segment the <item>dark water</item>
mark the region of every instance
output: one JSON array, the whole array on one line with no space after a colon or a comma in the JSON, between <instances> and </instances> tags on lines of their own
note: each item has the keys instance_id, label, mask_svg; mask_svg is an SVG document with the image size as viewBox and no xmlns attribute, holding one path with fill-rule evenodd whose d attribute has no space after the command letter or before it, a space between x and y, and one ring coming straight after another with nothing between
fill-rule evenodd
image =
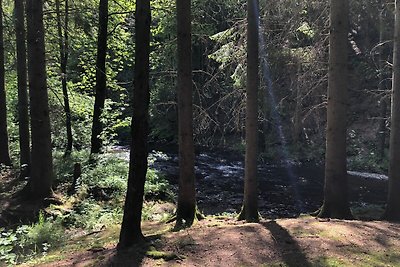
<instances>
[{"instance_id":1,"label":"dark water","mask_svg":"<svg viewBox=\"0 0 400 267\"><path fill-rule=\"evenodd\" d=\"M261 215L268 218L281 217L295 217L302 213L307 213L317 210L323 202L323 168L314 164L300 164L292 162L282 163L260 163L258 167L259 191L259 207ZM196 179L197 199L200 210L206 214L217 214L225 212L239 212L242 204L243 194L243 184L244 168L242 156L233 153L221 152L209 152L196 155ZM387 191L387 177L374 174L354 172L349 172L349 197L352 205L366 205L371 204L384 205ZM164 174L173 186L177 188L178 184L178 158L176 154L165 154L153 152L152 155L155 160L152 167Z\"/></svg>"}]
</instances>

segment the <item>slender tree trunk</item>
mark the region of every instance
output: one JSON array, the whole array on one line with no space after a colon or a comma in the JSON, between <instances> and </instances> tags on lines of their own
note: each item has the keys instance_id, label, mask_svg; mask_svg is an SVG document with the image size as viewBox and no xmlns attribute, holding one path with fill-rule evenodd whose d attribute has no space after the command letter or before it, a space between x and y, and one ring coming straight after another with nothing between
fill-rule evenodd
<instances>
[{"instance_id":1,"label":"slender tree trunk","mask_svg":"<svg viewBox=\"0 0 400 267\"><path fill-rule=\"evenodd\" d=\"M300 82L299 78L301 70L301 65L300 63L296 63L296 70L293 72L297 74L296 75L294 79L296 92L296 98L295 111L293 117L293 135L292 139L294 144L298 144L302 131L302 122L301 118L302 106L302 99Z\"/></svg>"},{"instance_id":2,"label":"slender tree trunk","mask_svg":"<svg viewBox=\"0 0 400 267\"><path fill-rule=\"evenodd\" d=\"M11 161L9 153L8 135L7 124L7 119L6 98L5 82L4 51L3 27L3 17L2 0L0 0L0 164L11 165Z\"/></svg>"},{"instance_id":3,"label":"slender tree trunk","mask_svg":"<svg viewBox=\"0 0 400 267\"><path fill-rule=\"evenodd\" d=\"M24 13L25 13L24 0L14 0L15 10L15 18L16 40L17 63L18 87L18 110L19 132L20 160L20 165L26 165L30 166L30 143L29 120L29 115L27 85L26 41L26 37ZM29 175L29 170L28 172L23 175Z\"/></svg>"},{"instance_id":4,"label":"slender tree trunk","mask_svg":"<svg viewBox=\"0 0 400 267\"><path fill-rule=\"evenodd\" d=\"M384 94L379 103L380 109L380 118L378 132L378 142L377 146L378 150L377 152L378 156L381 161L385 158L386 136L386 125L387 107L387 103L386 94ZM379 73L379 78L378 91L383 93L385 89L384 84L384 72L382 54L383 54L384 28L384 18L385 6L381 1L380 6L381 10L379 16L379 34L380 32L379 39L378 59Z\"/></svg>"},{"instance_id":5,"label":"slender tree trunk","mask_svg":"<svg viewBox=\"0 0 400 267\"><path fill-rule=\"evenodd\" d=\"M349 7L348 0L331 0L330 23L329 69L328 90L327 124L326 141L325 185L324 190L324 202L318 217L327 217L343 219L352 217L349 207L348 198L348 183L346 161L346 125L347 121L346 116L348 76L347 53L349 23L348 18Z\"/></svg>"},{"instance_id":6,"label":"slender tree trunk","mask_svg":"<svg viewBox=\"0 0 400 267\"><path fill-rule=\"evenodd\" d=\"M259 7L258 0L247 0L247 16L248 20L247 33L247 73L246 104L246 144L245 167L244 204L238 219L244 219L248 222L254 222L259 220L258 209L258 191L257 168L257 152L258 112L258 97L257 99L259 84Z\"/></svg>"},{"instance_id":7,"label":"slender tree trunk","mask_svg":"<svg viewBox=\"0 0 400 267\"><path fill-rule=\"evenodd\" d=\"M106 95L106 64L107 42L108 13L108 0L100 0L99 11L99 30L98 34L96 70L96 83L95 92L96 90L94 109L92 129L91 144L91 153L100 153L102 148L102 141L100 136L103 130L103 125L101 121L102 112L103 112Z\"/></svg>"},{"instance_id":8,"label":"slender tree trunk","mask_svg":"<svg viewBox=\"0 0 400 267\"><path fill-rule=\"evenodd\" d=\"M68 45L68 24L69 20L68 7L68 0L65 0L65 12L64 29L61 21L60 0L56 0L57 25L58 33L59 44L60 54L60 68L61 74L62 88L64 103L64 110L66 117L66 126L67 136L66 153L67 155L71 153L73 144L72 128L71 119L71 113L69 99L67 84L67 69L69 49Z\"/></svg>"},{"instance_id":9,"label":"slender tree trunk","mask_svg":"<svg viewBox=\"0 0 400 267\"><path fill-rule=\"evenodd\" d=\"M400 221L400 163L399 165L400 157L400 0L395 0L395 21L394 40L393 63L392 95L391 120L390 140L389 157L389 188L387 204L384 218L388 220L393 220Z\"/></svg>"},{"instance_id":10,"label":"slender tree trunk","mask_svg":"<svg viewBox=\"0 0 400 267\"><path fill-rule=\"evenodd\" d=\"M125 201L124 212L119 241L118 248L122 249L143 241L144 237L141 230L141 220L144 192L144 187L148 164L147 160L148 154L148 137L149 125L148 121L149 111L150 92L149 85L149 65L150 43L150 25L151 21L150 0L137 0L136 5L136 13L135 17L136 23L136 31L135 40L136 40L133 103L132 130L132 141L130 155L130 166L128 182L128 189Z\"/></svg>"},{"instance_id":11,"label":"slender tree trunk","mask_svg":"<svg viewBox=\"0 0 400 267\"><path fill-rule=\"evenodd\" d=\"M191 24L191 0L176 0L177 12L177 29L178 61L177 86L178 94L179 146L179 168L180 172L177 217L176 226L180 227L184 226L187 227L192 225L196 214L195 183L194 161L195 159L193 137L193 125L192 70Z\"/></svg>"},{"instance_id":12,"label":"slender tree trunk","mask_svg":"<svg viewBox=\"0 0 400 267\"><path fill-rule=\"evenodd\" d=\"M51 132L48 99L45 56L44 27L43 22L43 0L27 0L27 26L28 62L28 69L31 109L30 107L31 122L32 144L30 178L28 185L30 192L30 197L37 199L43 198L52 194L53 171Z\"/></svg>"}]
</instances>

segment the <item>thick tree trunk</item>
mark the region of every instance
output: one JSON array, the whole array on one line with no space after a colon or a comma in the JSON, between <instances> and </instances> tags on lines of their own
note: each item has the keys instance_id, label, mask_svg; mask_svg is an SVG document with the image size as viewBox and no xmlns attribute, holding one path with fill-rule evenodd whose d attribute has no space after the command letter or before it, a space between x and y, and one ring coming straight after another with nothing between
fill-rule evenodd
<instances>
[{"instance_id":1,"label":"thick tree trunk","mask_svg":"<svg viewBox=\"0 0 400 267\"><path fill-rule=\"evenodd\" d=\"M9 153L8 135L7 124L7 119L6 98L5 83L4 50L3 27L3 17L2 0L0 0L0 164L11 165L11 161Z\"/></svg>"},{"instance_id":2,"label":"thick tree trunk","mask_svg":"<svg viewBox=\"0 0 400 267\"><path fill-rule=\"evenodd\" d=\"M18 110L19 132L20 160L20 166L25 165L30 166L30 143L29 120L29 115L27 85L26 41L26 37L24 13L25 13L24 0L14 0L15 8L15 18L16 40L17 65L18 85ZM23 174L28 176L28 173Z\"/></svg>"},{"instance_id":3,"label":"thick tree trunk","mask_svg":"<svg viewBox=\"0 0 400 267\"><path fill-rule=\"evenodd\" d=\"M65 0L65 13L64 28L62 25L61 19L60 4L60 0L56 0L57 25L58 33L59 44L60 54L60 68L61 74L62 88L64 103L64 110L66 117L67 144L66 145L66 154L70 154L72 150L73 142L72 130L71 117L71 113L69 99L67 84L67 69L69 49L68 40L68 24L69 20L68 7L68 0Z\"/></svg>"},{"instance_id":4,"label":"thick tree trunk","mask_svg":"<svg viewBox=\"0 0 400 267\"><path fill-rule=\"evenodd\" d=\"M180 172L179 185L177 216L176 227L186 226L191 226L194 220L196 212L195 187L195 183L194 160L195 160L193 138L193 118L192 79L192 59L191 36L191 0L176 0L177 10L177 31L178 53L178 62L177 85L178 94L179 146L179 168Z\"/></svg>"},{"instance_id":5,"label":"thick tree trunk","mask_svg":"<svg viewBox=\"0 0 400 267\"><path fill-rule=\"evenodd\" d=\"M325 185L324 190L324 202L322 207L318 216L343 219L352 217L349 207L348 198L348 184L346 160L346 108L347 104L348 68L347 61L348 29L349 25L348 16L349 9L348 0L331 0L330 23L329 69L328 90L327 124L326 141Z\"/></svg>"},{"instance_id":6,"label":"thick tree trunk","mask_svg":"<svg viewBox=\"0 0 400 267\"><path fill-rule=\"evenodd\" d=\"M31 174L28 186L30 190L30 197L38 199L52 195L53 169L51 135L48 99L47 83L46 73L44 31L43 18L43 0L27 0L27 25L28 61L28 68L30 96L30 105L32 142L31 163Z\"/></svg>"},{"instance_id":7,"label":"thick tree trunk","mask_svg":"<svg viewBox=\"0 0 400 267\"><path fill-rule=\"evenodd\" d=\"M389 159L389 188L387 204L384 218L388 220L393 220L400 221L400 163L399 165L400 157L400 0L395 0L395 27L394 40L393 63L392 95L391 120L390 140Z\"/></svg>"},{"instance_id":8,"label":"thick tree trunk","mask_svg":"<svg viewBox=\"0 0 400 267\"><path fill-rule=\"evenodd\" d=\"M144 187L148 164L147 160L148 154L148 137L149 125L148 121L149 111L150 92L149 85L149 65L150 43L150 25L151 21L150 0L137 0L136 5L136 13L135 17L136 23L136 41L133 103L132 132L132 140L130 156L130 166L128 182L128 189L125 201L124 212L119 241L118 248L122 249L143 241L144 237L141 230L141 220L144 192Z\"/></svg>"},{"instance_id":9,"label":"thick tree trunk","mask_svg":"<svg viewBox=\"0 0 400 267\"><path fill-rule=\"evenodd\" d=\"M103 112L106 95L106 61L107 45L107 41L108 13L108 0L100 0L99 11L99 27L97 49L96 74L95 100L94 109L92 129L91 144L91 153L100 153L102 148L102 140L100 136L103 130L103 125L101 121L102 112Z\"/></svg>"},{"instance_id":10,"label":"thick tree trunk","mask_svg":"<svg viewBox=\"0 0 400 267\"><path fill-rule=\"evenodd\" d=\"M244 202L242 210L239 219L244 219L248 222L254 222L259 220L258 209L258 192L257 169L257 149L258 117L258 97L257 99L259 83L259 7L258 0L248 0L247 5L247 15L248 19L247 34L247 63L246 106L246 144L245 167Z\"/></svg>"}]
</instances>

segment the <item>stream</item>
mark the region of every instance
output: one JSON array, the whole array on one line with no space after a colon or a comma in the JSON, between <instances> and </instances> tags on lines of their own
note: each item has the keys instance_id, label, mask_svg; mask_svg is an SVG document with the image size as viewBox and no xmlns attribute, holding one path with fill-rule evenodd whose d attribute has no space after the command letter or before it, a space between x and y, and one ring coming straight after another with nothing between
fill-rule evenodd
<instances>
[{"instance_id":1,"label":"stream","mask_svg":"<svg viewBox=\"0 0 400 267\"><path fill-rule=\"evenodd\" d=\"M259 210L261 215L267 218L290 217L296 217L300 214L312 212L318 209L323 202L324 168L311 163L302 164L290 162L273 163L265 162L258 165L259 193ZM196 163L195 167L197 200L199 209L206 215L239 212L242 204L244 180L244 161L242 155L223 151L213 152L196 153ZM387 190L387 176L377 174L349 171L349 200L353 206L363 206L371 204L378 205L385 205ZM152 151L150 155L151 160L150 166L165 176L173 187L177 190L179 174L178 163L178 155L174 153L167 153ZM112 150L120 157L129 160L129 154L125 147L117 147Z\"/></svg>"}]
</instances>

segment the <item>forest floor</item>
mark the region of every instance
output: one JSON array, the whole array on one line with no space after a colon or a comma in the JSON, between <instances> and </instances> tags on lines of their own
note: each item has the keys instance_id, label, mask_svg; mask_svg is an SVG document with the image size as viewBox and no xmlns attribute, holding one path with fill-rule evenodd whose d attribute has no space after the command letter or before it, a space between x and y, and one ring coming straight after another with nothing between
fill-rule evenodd
<instances>
[{"instance_id":1,"label":"forest floor","mask_svg":"<svg viewBox=\"0 0 400 267\"><path fill-rule=\"evenodd\" d=\"M308 216L295 219L262 220L260 224L239 222L232 218L222 217L209 217L197 223L191 228L175 232L171 231L173 224L145 222L143 228L150 241L148 245L134 248L117 256L115 247L118 235L118 227L76 237L60 250L22 266L203 266L358 266L400 266L400 225L381 221L356 221L318 220Z\"/></svg>"}]
</instances>

